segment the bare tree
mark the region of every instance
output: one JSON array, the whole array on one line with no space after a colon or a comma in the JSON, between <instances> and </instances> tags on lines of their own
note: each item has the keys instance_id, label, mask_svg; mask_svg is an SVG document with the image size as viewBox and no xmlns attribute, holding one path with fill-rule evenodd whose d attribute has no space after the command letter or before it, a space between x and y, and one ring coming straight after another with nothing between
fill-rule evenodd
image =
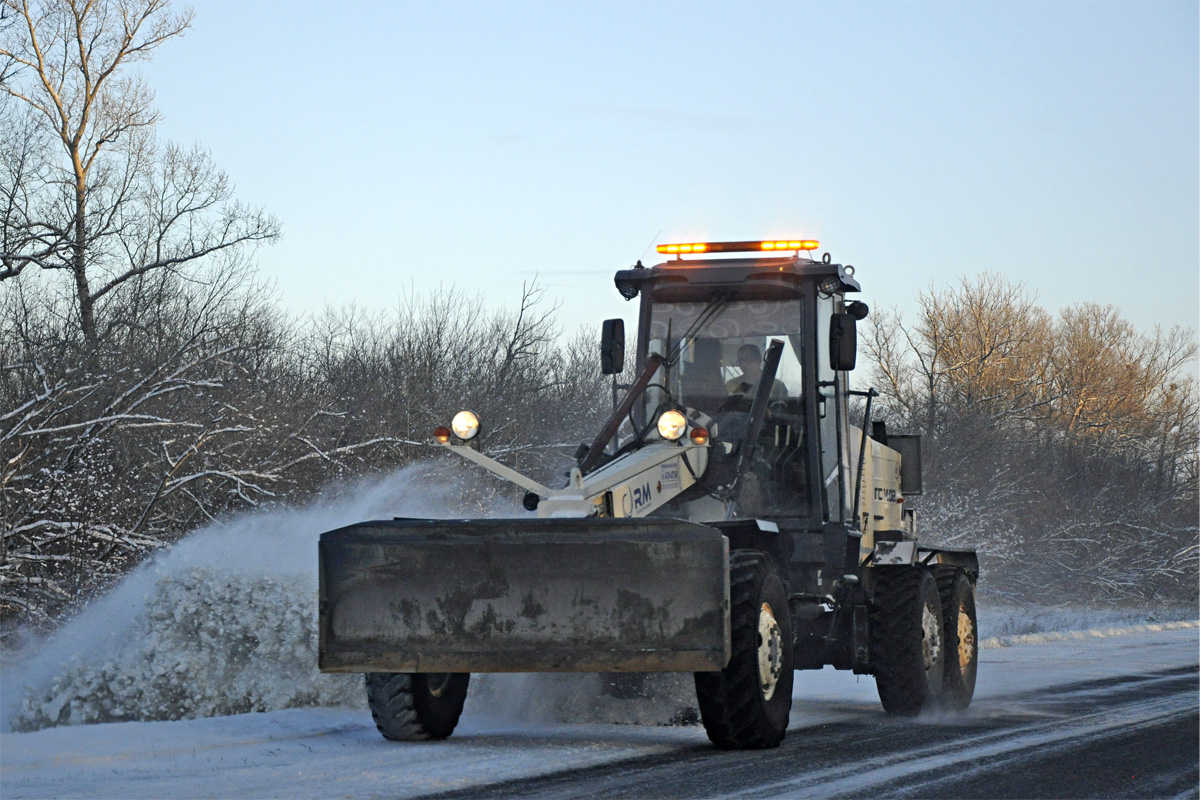
<instances>
[{"instance_id":1,"label":"bare tree","mask_svg":"<svg viewBox=\"0 0 1200 800\"><path fill-rule=\"evenodd\" d=\"M1084 303L1065 309L1056 328L1055 379L1061 400L1057 404L1056 423L1067 446L1097 453L1101 452L1146 465L1161 484L1171 488L1195 476L1196 412L1195 380L1182 372L1184 366L1197 357L1197 346L1193 334L1177 327L1167 331L1156 329L1151 336L1140 333L1112 307Z\"/></svg>"},{"instance_id":2,"label":"bare tree","mask_svg":"<svg viewBox=\"0 0 1200 800\"><path fill-rule=\"evenodd\" d=\"M158 144L153 133L159 116L153 105L153 93L129 66L148 59L161 44L184 33L191 21L191 12L172 13L164 0L3 0L2 8L10 22L0 29L0 86L12 101L0 107L6 128L15 133L0 140L4 211L0 279L14 279L30 266L69 273L78 324L91 347L118 322L98 320L97 307L131 280L156 270L178 270L206 257L278 237L278 225L272 217L234 201L227 175L214 167L205 151ZM52 142L60 148L56 158L38 147ZM16 135L17 129L38 135Z\"/></svg>"},{"instance_id":3,"label":"bare tree","mask_svg":"<svg viewBox=\"0 0 1200 800\"><path fill-rule=\"evenodd\" d=\"M1043 414L1050 399L1049 357L1051 322L1023 286L1010 284L997 274L984 274L970 280L964 278L957 287L920 294L918 321L911 329L904 326L897 315L884 312L872 318L865 343L886 397L928 432L937 432L944 414L969 412L1000 426L1016 420L1027 420Z\"/></svg>"}]
</instances>

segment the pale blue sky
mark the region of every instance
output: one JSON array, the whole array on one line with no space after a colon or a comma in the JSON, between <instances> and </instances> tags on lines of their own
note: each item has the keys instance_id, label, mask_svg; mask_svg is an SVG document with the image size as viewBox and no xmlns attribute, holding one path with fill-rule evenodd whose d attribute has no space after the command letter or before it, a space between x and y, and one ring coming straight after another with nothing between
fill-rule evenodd
<instances>
[{"instance_id":1,"label":"pale blue sky","mask_svg":"<svg viewBox=\"0 0 1200 800\"><path fill-rule=\"evenodd\" d=\"M367 308L390 308L404 292L451 284L483 290L495 304L515 304L522 282L539 273L567 328L634 311L612 289L611 273L634 263L654 241L802 236L818 238L837 261L855 264L869 304L910 308L918 290L989 269L1030 284L1050 311L1080 300L1117 304L1143 330L1158 322L1196 327L1200 294L1200 23L1197 3L394 3L200 2L188 36L165 46L145 72L156 91L167 137L208 146L247 202L264 205L284 222L285 239L259 255L263 272L277 280L287 307L303 311L354 301Z\"/></svg>"}]
</instances>

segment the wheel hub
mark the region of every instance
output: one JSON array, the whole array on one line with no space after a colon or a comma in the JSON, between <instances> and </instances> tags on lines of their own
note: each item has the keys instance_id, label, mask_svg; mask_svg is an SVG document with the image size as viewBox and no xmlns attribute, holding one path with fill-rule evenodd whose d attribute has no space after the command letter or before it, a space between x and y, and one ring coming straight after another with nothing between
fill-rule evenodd
<instances>
[{"instance_id":1,"label":"wheel hub","mask_svg":"<svg viewBox=\"0 0 1200 800\"><path fill-rule=\"evenodd\" d=\"M942 650L940 623L938 616L926 604L922 610L922 651L925 670L928 672L938 661Z\"/></svg>"},{"instance_id":2,"label":"wheel hub","mask_svg":"<svg viewBox=\"0 0 1200 800\"><path fill-rule=\"evenodd\" d=\"M958 637L958 654L960 669L965 672L974 658L976 643L976 635L973 623L969 615L965 603L959 603L957 631Z\"/></svg>"},{"instance_id":3,"label":"wheel hub","mask_svg":"<svg viewBox=\"0 0 1200 800\"><path fill-rule=\"evenodd\" d=\"M783 669L783 643L780 628L769 603L763 603L760 610L758 630L758 663L761 688L764 700L769 700L773 697Z\"/></svg>"}]
</instances>

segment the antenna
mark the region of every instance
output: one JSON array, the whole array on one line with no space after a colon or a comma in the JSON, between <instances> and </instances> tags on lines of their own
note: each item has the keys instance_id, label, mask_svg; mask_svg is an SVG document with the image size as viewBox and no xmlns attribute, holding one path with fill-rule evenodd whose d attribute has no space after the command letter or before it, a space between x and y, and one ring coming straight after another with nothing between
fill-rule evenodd
<instances>
[{"instance_id":1,"label":"antenna","mask_svg":"<svg viewBox=\"0 0 1200 800\"><path fill-rule=\"evenodd\" d=\"M660 231L656 233L649 243L641 256L638 260L640 264L640 262L646 255L657 239L663 231L661 228Z\"/></svg>"}]
</instances>

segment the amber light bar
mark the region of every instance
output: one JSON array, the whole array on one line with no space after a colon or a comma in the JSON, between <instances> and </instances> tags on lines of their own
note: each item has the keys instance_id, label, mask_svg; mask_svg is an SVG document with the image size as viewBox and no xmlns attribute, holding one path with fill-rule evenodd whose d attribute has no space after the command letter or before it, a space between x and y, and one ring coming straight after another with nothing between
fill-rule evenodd
<instances>
[{"instance_id":1,"label":"amber light bar","mask_svg":"<svg viewBox=\"0 0 1200 800\"><path fill-rule=\"evenodd\" d=\"M663 254L712 253L760 251L795 251L804 250L809 251L817 249L819 245L818 240L805 240L792 239L788 240L768 240L725 242L676 243L657 245L657 252Z\"/></svg>"}]
</instances>

